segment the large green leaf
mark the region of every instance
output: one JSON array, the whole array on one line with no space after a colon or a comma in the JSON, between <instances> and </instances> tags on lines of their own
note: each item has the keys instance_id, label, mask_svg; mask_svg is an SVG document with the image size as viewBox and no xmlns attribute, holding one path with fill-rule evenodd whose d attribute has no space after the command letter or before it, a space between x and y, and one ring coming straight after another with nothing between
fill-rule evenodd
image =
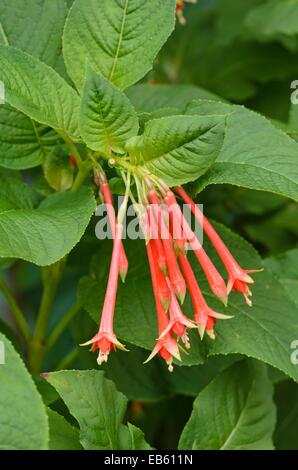
<instances>
[{"instance_id":1,"label":"large green leaf","mask_svg":"<svg viewBox=\"0 0 298 470\"><path fill-rule=\"evenodd\" d=\"M118 392L113 382L104 378L104 373L101 371L64 371L51 373L47 376L47 380L55 387L68 407L70 412L77 420L80 426L80 440L83 446L87 450L121 450L150 449L149 445L145 443L143 435L140 430L129 424L126 426L122 424L126 410L127 404L127 399L122 393Z\"/></svg>"},{"instance_id":2,"label":"large green leaf","mask_svg":"<svg viewBox=\"0 0 298 470\"><path fill-rule=\"evenodd\" d=\"M0 252L0 257L11 257L24 259L39 265L48 265L57 261L67 254L78 242L82 236L90 220L92 214L95 209L95 200L90 190L83 189L76 193L65 193L55 194L45 199L37 209L13 209L0 211L0 225L1 229Z\"/></svg>"},{"instance_id":3,"label":"large green leaf","mask_svg":"<svg viewBox=\"0 0 298 470\"><path fill-rule=\"evenodd\" d=\"M152 0L148 2L141 0L84 0L76 0L67 19L64 34L64 56L68 72L78 89L82 89L85 79L85 70L86 62L90 63L94 70L123 89L133 84L143 77L151 69L154 58L174 28L175 14L175 0Z\"/></svg>"},{"instance_id":4,"label":"large green leaf","mask_svg":"<svg viewBox=\"0 0 298 470\"><path fill-rule=\"evenodd\" d=\"M218 156L223 142L225 125L225 116L222 115L205 117L181 116L173 116L150 120L145 126L144 132L141 136L134 140L133 145L128 146L131 153L140 161L142 161L151 172L161 177L170 185L182 184L196 179L205 173Z\"/></svg>"},{"instance_id":5,"label":"large green leaf","mask_svg":"<svg viewBox=\"0 0 298 470\"><path fill-rule=\"evenodd\" d=\"M5 91L5 100L9 104L38 122L45 124L61 132L68 134L72 139L79 139L78 123L79 105L79 98L77 94L53 69L32 56L17 49L9 46L0 46L0 80L4 81Z\"/></svg>"},{"instance_id":6,"label":"large green leaf","mask_svg":"<svg viewBox=\"0 0 298 470\"><path fill-rule=\"evenodd\" d=\"M132 105L124 93L122 92L111 83L100 76L93 72L91 68L88 68L86 81L82 97L80 117L80 129L84 140L88 146L95 151L99 151L106 155L110 156L112 151L119 152L123 152L126 141L131 137L136 136L138 132L138 118Z\"/></svg>"},{"instance_id":7,"label":"large green leaf","mask_svg":"<svg viewBox=\"0 0 298 470\"><path fill-rule=\"evenodd\" d=\"M108 363L102 366L105 371L106 376L112 380L120 391L131 400L154 401L175 394L190 396L195 396L220 372L237 360L236 356L215 356L207 360L205 364L195 366L175 367L171 374L166 373L166 366L158 361L151 361L144 367L143 362L148 358L148 352L139 348L129 346L129 354L118 350L116 354L111 354ZM90 357L90 361L94 362L94 358Z\"/></svg>"},{"instance_id":8,"label":"large green leaf","mask_svg":"<svg viewBox=\"0 0 298 470\"><path fill-rule=\"evenodd\" d=\"M37 193L29 186L23 181L21 176L18 172L14 171L10 171L2 169L0 172L0 195L1 207L4 201L9 209L33 209L33 207L37 205L38 200Z\"/></svg>"},{"instance_id":9,"label":"large green leaf","mask_svg":"<svg viewBox=\"0 0 298 470\"><path fill-rule=\"evenodd\" d=\"M2 0L0 6L0 44L13 46L38 58L64 75L66 74L62 56L62 36L67 10L63 1L59 0L38 0L29 0L25 2L21 0ZM57 136L48 129L34 122L17 110L7 105L0 107L0 165L12 169L26 169L39 165L42 161L50 146L57 140Z\"/></svg>"},{"instance_id":10,"label":"large green leaf","mask_svg":"<svg viewBox=\"0 0 298 470\"><path fill-rule=\"evenodd\" d=\"M191 101L197 99L204 99L225 101L223 99L204 89L191 85L162 85L158 84L154 85L146 84L140 84L132 87L127 90L126 93L138 112L150 113L159 109L171 107L184 108Z\"/></svg>"},{"instance_id":11,"label":"large green leaf","mask_svg":"<svg viewBox=\"0 0 298 470\"><path fill-rule=\"evenodd\" d=\"M49 408L47 408L47 413L49 420L50 433L49 450L82 450L79 440L79 434L78 430L68 423L65 418L56 412Z\"/></svg>"},{"instance_id":12,"label":"large green leaf","mask_svg":"<svg viewBox=\"0 0 298 470\"><path fill-rule=\"evenodd\" d=\"M0 9L0 44L10 45L22 50L38 58L54 68L60 67L62 43L62 35L65 21L67 14L67 9L64 1L58 0L26 0L26 3L22 0L1 0Z\"/></svg>"},{"instance_id":13,"label":"large green leaf","mask_svg":"<svg viewBox=\"0 0 298 470\"><path fill-rule=\"evenodd\" d=\"M298 381L297 366L291 364L290 357L292 353L291 344L295 336L293 332L298 332L298 315L297 308L275 276L267 269L255 275L256 283L253 287L253 307L247 306L241 294L230 294L228 309L224 309L211 293L202 273L193 254L189 252L189 258L208 303L217 311L235 316L231 320L218 322L215 328L216 340L212 341L207 338L201 342L196 331L190 334L191 348L186 355L182 355L183 364L193 365L204 363L207 355L230 354L241 354L261 360L277 368ZM146 258L144 242L135 240L125 244L130 266L125 285L120 285L117 297L115 320L115 333L125 341L150 350L153 346L157 331L155 307ZM91 276L81 279L78 295L81 303L98 324L103 303L109 266L110 252L102 242L100 249L91 266ZM262 261L253 248L244 240L218 224L214 225L236 258L243 267L248 269L261 268ZM206 237L203 246L225 278L226 274ZM183 306L184 313L193 315L188 296Z\"/></svg>"},{"instance_id":14,"label":"large green leaf","mask_svg":"<svg viewBox=\"0 0 298 470\"><path fill-rule=\"evenodd\" d=\"M57 142L57 135L50 129L35 122L30 118L8 105L2 105L0 108L0 166L12 169L27 169L39 165L44 159L51 146Z\"/></svg>"},{"instance_id":15,"label":"large green leaf","mask_svg":"<svg viewBox=\"0 0 298 470\"><path fill-rule=\"evenodd\" d=\"M0 363L0 381L1 385L0 406L0 449L5 450L46 450L48 446L49 435L48 424L45 408L34 384L21 359L14 349L9 341L0 333L0 340L1 352L3 346L5 353L4 364Z\"/></svg>"},{"instance_id":16,"label":"large green leaf","mask_svg":"<svg viewBox=\"0 0 298 470\"><path fill-rule=\"evenodd\" d=\"M198 191L210 184L227 183L248 188L272 192L298 200L298 148L297 143L263 117L242 107L229 105L221 103L198 100L189 104L185 113L192 115L209 115L217 113L231 113L227 118L225 138L220 154L215 163L205 175L197 182L196 187Z\"/></svg>"},{"instance_id":17,"label":"large green leaf","mask_svg":"<svg viewBox=\"0 0 298 470\"><path fill-rule=\"evenodd\" d=\"M215 378L198 396L194 403L192 414L182 433L179 444L179 449L190 450L273 450L272 438L275 424L275 408L272 400L273 386L268 378L265 366L247 361L235 364Z\"/></svg>"}]
</instances>

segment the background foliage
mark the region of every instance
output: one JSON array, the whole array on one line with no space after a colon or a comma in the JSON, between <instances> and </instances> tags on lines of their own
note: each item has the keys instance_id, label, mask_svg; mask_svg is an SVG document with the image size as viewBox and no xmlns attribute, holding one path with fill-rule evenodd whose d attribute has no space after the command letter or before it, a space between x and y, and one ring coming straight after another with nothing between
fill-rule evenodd
<instances>
[{"instance_id":1,"label":"background foliage","mask_svg":"<svg viewBox=\"0 0 298 470\"><path fill-rule=\"evenodd\" d=\"M76 0L69 14L72 0L2 0L0 6L0 79L6 83L6 104L0 106L0 286L0 340L5 344L6 364L0 366L0 448L5 449L242 449L298 449L298 442L294 424L298 418L298 366L291 361L293 341L298 340L298 207L298 105L291 104L291 83L298 78L298 2L289 0L202 0L185 8L186 25L174 24L174 0L115 2L111 0ZM87 164L79 169L85 184L78 190L77 170L69 164L68 153L85 152L79 133L94 151L122 150L126 140L137 132L138 119L142 136L138 144L144 154L160 156L148 165L171 184L189 183L188 189L201 204L241 264L250 269L263 264L266 270L257 276L253 308L248 308L238 296L233 297L228 310L235 318L216 327L216 342L193 335L191 352L171 375L159 359L143 365L156 336L154 308L143 242L126 242L130 268L125 286L120 286L116 309L116 332L129 345L130 353L118 352L110 357L108 365L97 367L94 356L78 345L94 334L104 294L112 244L98 241L94 234L96 223L94 189ZM192 154L170 154L176 163L175 170L165 162L167 128L175 128L177 148L186 122L201 123L219 135L207 157L192 164ZM127 29L120 56L117 41L123 3L127 3ZM105 129L92 111L99 97L94 91L95 84L104 98ZM123 192L116 170L106 168L115 194ZM146 138L153 133L163 140L160 148L150 148ZM118 121L107 119L111 99ZM94 124L98 135L102 135L101 146L94 137ZM84 104L80 109L80 99L75 87L84 95ZM91 66L85 83L85 61ZM220 130L224 124L224 143L220 142ZM166 117L160 126L151 119ZM137 112L123 95L119 90L124 90ZM202 283L203 292L208 296L207 284ZM214 307L220 308L216 300L210 300ZM24 324L20 306L28 323Z\"/></svg>"}]
</instances>

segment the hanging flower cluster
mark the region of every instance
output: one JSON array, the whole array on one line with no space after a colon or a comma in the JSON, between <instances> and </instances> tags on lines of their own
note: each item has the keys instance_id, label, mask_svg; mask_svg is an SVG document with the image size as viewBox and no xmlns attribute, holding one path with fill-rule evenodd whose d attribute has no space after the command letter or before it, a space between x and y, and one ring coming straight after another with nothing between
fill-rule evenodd
<instances>
[{"instance_id":1,"label":"hanging flower cluster","mask_svg":"<svg viewBox=\"0 0 298 470\"><path fill-rule=\"evenodd\" d=\"M125 197L116 217L111 192L104 172L101 168L96 173L95 181L98 186L102 200L106 206L113 239L113 249L107 288L98 333L84 345L92 345L91 351L99 350L98 363L106 362L111 349L126 349L117 339L113 327L113 322L119 275L124 282L128 269L128 262L122 242L123 224L129 197L133 201L146 242L146 249L150 270L158 324L158 335L155 346L146 363L158 354L165 360L171 372L173 359L181 360L180 353L183 349L179 343L181 339L185 349L190 349L188 334L189 329L197 329L202 340L205 332L211 339L215 339L214 328L218 320L225 320L232 317L215 311L208 305L203 295L187 256L188 248L192 249L204 273L213 294L226 306L231 289L244 295L247 305L252 306L250 287L254 282L250 274L259 270L246 270L241 268L225 244L206 217L182 187L175 187L173 191L160 179L152 175L145 175L141 178L135 176L138 198L138 204L130 190L130 175L123 177L126 183ZM189 209L215 248L228 274L228 281L227 285L201 244L185 217L176 199L175 193ZM193 319L188 318L183 312L182 307L187 289L190 296L193 308Z\"/></svg>"}]
</instances>

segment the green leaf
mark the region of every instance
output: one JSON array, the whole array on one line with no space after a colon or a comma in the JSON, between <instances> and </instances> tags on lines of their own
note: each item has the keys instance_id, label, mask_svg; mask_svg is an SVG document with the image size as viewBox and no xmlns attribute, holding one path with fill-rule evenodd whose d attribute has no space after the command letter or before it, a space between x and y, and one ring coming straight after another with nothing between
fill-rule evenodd
<instances>
[{"instance_id":1,"label":"green leaf","mask_svg":"<svg viewBox=\"0 0 298 470\"><path fill-rule=\"evenodd\" d=\"M293 340L293 331L298 331L297 307L277 279L266 267L263 272L254 275L255 284L252 288L253 296L253 306L249 307L245 304L241 295L235 295L230 297L226 313L235 316L231 320L218 323L216 339L210 346L209 355L238 353L259 359L275 367L294 379L298 381L298 370L291 362L291 344ZM252 247L242 239L220 226L214 225L231 251L243 267L260 266L262 262ZM210 244L205 244L207 253L210 253ZM281 321L281 317L287 317L287 322Z\"/></svg>"},{"instance_id":2,"label":"green leaf","mask_svg":"<svg viewBox=\"0 0 298 470\"><path fill-rule=\"evenodd\" d=\"M20 209L8 210L0 212L0 225L1 229L0 252L0 257L9 257L20 258L42 266L51 264L57 261L66 255L78 243L84 232L90 220L92 214L95 209L95 201L91 191L84 188L76 193L61 193L52 195L45 199L37 209Z\"/></svg>"},{"instance_id":3,"label":"green leaf","mask_svg":"<svg viewBox=\"0 0 298 470\"><path fill-rule=\"evenodd\" d=\"M224 101L223 99L204 89L191 85L164 85L158 84L154 85L146 84L140 84L130 88L125 92L137 110L141 112L152 112L158 109L171 107L184 108L191 101L197 99L204 99Z\"/></svg>"},{"instance_id":4,"label":"green leaf","mask_svg":"<svg viewBox=\"0 0 298 470\"><path fill-rule=\"evenodd\" d=\"M67 134L73 139L78 140L79 136L78 125L79 103L79 98L76 92L51 68L37 59L19 50L9 46L0 46L0 80L4 81L5 91L5 100L9 104L38 122L45 124L63 133Z\"/></svg>"},{"instance_id":5,"label":"green leaf","mask_svg":"<svg viewBox=\"0 0 298 470\"><path fill-rule=\"evenodd\" d=\"M266 368L262 365L246 361L234 365L215 378L198 396L193 405L193 412L182 433L179 444L179 449L188 450L273 450L272 438L275 424L275 408L272 400L273 388L268 378Z\"/></svg>"},{"instance_id":6,"label":"green leaf","mask_svg":"<svg viewBox=\"0 0 298 470\"><path fill-rule=\"evenodd\" d=\"M150 172L162 178L171 186L192 181L203 175L216 159L218 156L223 142L224 132L225 116L214 116L207 117L173 116L152 120L147 123L143 134L132 143L132 145L127 145L130 152L132 154L144 163Z\"/></svg>"},{"instance_id":7,"label":"green leaf","mask_svg":"<svg viewBox=\"0 0 298 470\"><path fill-rule=\"evenodd\" d=\"M216 44L221 47L229 45L239 37L243 31L245 20L249 11L250 11L264 1L262 0L243 0L240 2L232 2L229 0L221 0L218 4L216 9L215 32Z\"/></svg>"},{"instance_id":8,"label":"green leaf","mask_svg":"<svg viewBox=\"0 0 298 470\"><path fill-rule=\"evenodd\" d=\"M138 131L138 118L132 105L124 93L122 92L111 83L95 73L88 66L86 81L82 97L80 116L80 127L82 136L87 145L93 150L101 152L105 155L110 156L112 151L119 152L123 152L126 141L130 138L137 135Z\"/></svg>"},{"instance_id":9,"label":"green leaf","mask_svg":"<svg viewBox=\"0 0 298 470\"><path fill-rule=\"evenodd\" d=\"M80 440L83 446L87 450L128 450L150 448L145 443L140 430L130 425L126 426L122 424L126 410L127 400L123 394L117 391L113 382L104 378L104 373L100 371L91 370L87 371L63 371L51 373L47 376L47 380L55 387L68 407L70 412L77 420L80 426Z\"/></svg>"},{"instance_id":10,"label":"green leaf","mask_svg":"<svg viewBox=\"0 0 298 470\"><path fill-rule=\"evenodd\" d=\"M195 185L198 192L210 184L227 183L252 189L268 191L288 197L298 201L297 143L280 130L276 128L265 118L243 107L227 105L222 103L208 102L201 100L190 103L185 113L193 116L198 115L204 116L219 113L230 113L227 119L225 138L220 154L215 163L210 169Z\"/></svg>"},{"instance_id":11,"label":"green leaf","mask_svg":"<svg viewBox=\"0 0 298 470\"><path fill-rule=\"evenodd\" d=\"M298 34L298 4L297 0L283 0L282 2L279 0L270 0L252 9L249 13L245 21L244 28L259 38L262 37L270 38L280 34L289 36Z\"/></svg>"},{"instance_id":12,"label":"green leaf","mask_svg":"<svg viewBox=\"0 0 298 470\"><path fill-rule=\"evenodd\" d=\"M261 360L277 368L298 382L298 368L291 363L293 332L298 331L298 314L297 307L283 287L269 269L254 275L256 283L252 288L253 296L253 307L247 306L241 294L231 293L228 308L224 309L212 294L194 255L189 252L189 259L208 303L216 310L235 317L226 321L218 321L215 328L216 337L215 342L206 338L201 342L196 331L190 333L191 347L187 354L182 354L182 365L202 364L208 356L232 354L241 354ZM130 265L125 285L119 285L117 297L115 317L115 332L123 341L148 349L152 349L157 335L156 314L144 242L136 240L131 242L127 240L125 245ZM81 279L78 294L78 298L81 304L98 324L105 294L112 243L108 243L109 251L102 242L100 253L92 262L90 276ZM262 261L250 244L226 228L214 223L214 226L242 267L246 269L256 269L262 267ZM226 273L206 236L203 241L205 249L226 280ZM183 311L191 318L193 314L188 295L183 305ZM286 322L280 319L287 318Z\"/></svg>"},{"instance_id":13,"label":"green leaf","mask_svg":"<svg viewBox=\"0 0 298 470\"><path fill-rule=\"evenodd\" d=\"M298 249L294 249L286 252L275 257L270 257L265 260L265 266L272 271L279 280L286 290L288 294L294 301L298 308L298 274L297 270L298 256Z\"/></svg>"},{"instance_id":14,"label":"green leaf","mask_svg":"<svg viewBox=\"0 0 298 470\"><path fill-rule=\"evenodd\" d=\"M21 359L14 349L9 341L0 333L0 345L3 346L5 353L5 360L4 364L0 364L0 380L1 386L0 409L0 449L5 450L47 450L49 435L47 418L45 408L34 384Z\"/></svg>"},{"instance_id":15,"label":"green leaf","mask_svg":"<svg viewBox=\"0 0 298 470\"><path fill-rule=\"evenodd\" d=\"M79 90L83 87L85 79L85 67L88 62L93 69L122 89L132 85L140 79L151 69L154 58L174 28L175 16L175 0L152 0L148 3L141 0L87 0L75 0L67 19L64 34L64 56L68 72Z\"/></svg>"},{"instance_id":16,"label":"green leaf","mask_svg":"<svg viewBox=\"0 0 298 470\"><path fill-rule=\"evenodd\" d=\"M119 390L130 400L139 400L147 402L156 401L175 394L190 396L196 396L216 375L239 359L236 355L226 356L215 356L207 360L205 364L195 366L175 367L171 374L167 373L166 366L162 361L152 361L144 366L143 363L148 357L148 351L128 345L129 353L118 350L117 354L111 354L107 364L101 366L105 372L107 378L113 380Z\"/></svg>"},{"instance_id":17,"label":"green leaf","mask_svg":"<svg viewBox=\"0 0 298 470\"><path fill-rule=\"evenodd\" d=\"M79 431L68 423L63 416L47 407L47 414L49 419L50 435L49 450L82 450L79 440Z\"/></svg>"},{"instance_id":18,"label":"green leaf","mask_svg":"<svg viewBox=\"0 0 298 470\"><path fill-rule=\"evenodd\" d=\"M144 434L140 429L130 423L127 423L127 426L121 428L120 439L120 445L121 449L126 450L147 450L147 451L152 449L150 445L145 441Z\"/></svg>"},{"instance_id":19,"label":"green leaf","mask_svg":"<svg viewBox=\"0 0 298 470\"><path fill-rule=\"evenodd\" d=\"M26 169L34 167L42 163L51 146L57 143L58 137L52 130L42 125L35 122L30 118L17 110L7 105L0 105L0 166L14 170L19 169Z\"/></svg>"},{"instance_id":20,"label":"green leaf","mask_svg":"<svg viewBox=\"0 0 298 470\"><path fill-rule=\"evenodd\" d=\"M61 74L66 75L62 57L62 35L67 12L64 2L60 0L29 0L25 2L21 0L2 0L0 6L0 44L13 46L36 57L55 69ZM0 165L7 168L16 169L24 169L31 168L40 164L51 146L57 141L57 135L49 129L34 122L28 117L7 105L0 107Z\"/></svg>"},{"instance_id":21,"label":"green leaf","mask_svg":"<svg viewBox=\"0 0 298 470\"><path fill-rule=\"evenodd\" d=\"M13 46L38 58L54 68L59 67L59 62L61 58L62 36L65 21L67 14L67 10L64 1L58 0L26 0L26 3L22 0L1 0L0 9L0 44Z\"/></svg>"},{"instance_id":22,"label":"green leaf","mask_svg":"<svg viewBox=\"0 0 298 470\"><path fill-rule=\"evenodd\" d=\"M5 200L7 203L7 207L15 209L33 209L33 207L37 205L38 201L38 197L36 192L22 180L21 174L15 171L11 171L0 169L0 200L2 204Z\"/></svg>"},{"instance_id":23,"label":"green leaf","mask_svg":"<svg viewBox=\"0 0 298 470\"><path fill-rule=\"evenodd\" d=\"M51 405L59 400L60 398L56 390L46 381L42 375L36 375L38 376L33 376L33 379L38 391L41 396L44 403L47 406Z\"/></svg>"}]
</instances>

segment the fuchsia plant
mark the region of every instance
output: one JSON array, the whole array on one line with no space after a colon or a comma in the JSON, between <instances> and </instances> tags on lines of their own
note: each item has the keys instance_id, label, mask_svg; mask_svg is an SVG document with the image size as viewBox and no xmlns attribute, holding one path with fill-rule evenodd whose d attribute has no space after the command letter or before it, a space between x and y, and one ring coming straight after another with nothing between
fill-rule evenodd
<instances>
[{"instance_id":1,"label":"fuchsia plant","mask_svg":"<svg viewBox=\"0 0 298 470\"><path fill-rule=\"evenodd\" d=\"M104 464L112 464L117 450L146 450L176 448L183 450L266 449L298 446L293 423L297 421L298 335L297 285L298 179L297 109L293 90L298 76L297 2L274 0L0 0L0 449L106 450L114 452ZM188 454L161 454L156 464L185 464ZM130 452L115 462L129 464ZM137 454L132 466L141 463Z\"/></svg>"}]
</instances>

